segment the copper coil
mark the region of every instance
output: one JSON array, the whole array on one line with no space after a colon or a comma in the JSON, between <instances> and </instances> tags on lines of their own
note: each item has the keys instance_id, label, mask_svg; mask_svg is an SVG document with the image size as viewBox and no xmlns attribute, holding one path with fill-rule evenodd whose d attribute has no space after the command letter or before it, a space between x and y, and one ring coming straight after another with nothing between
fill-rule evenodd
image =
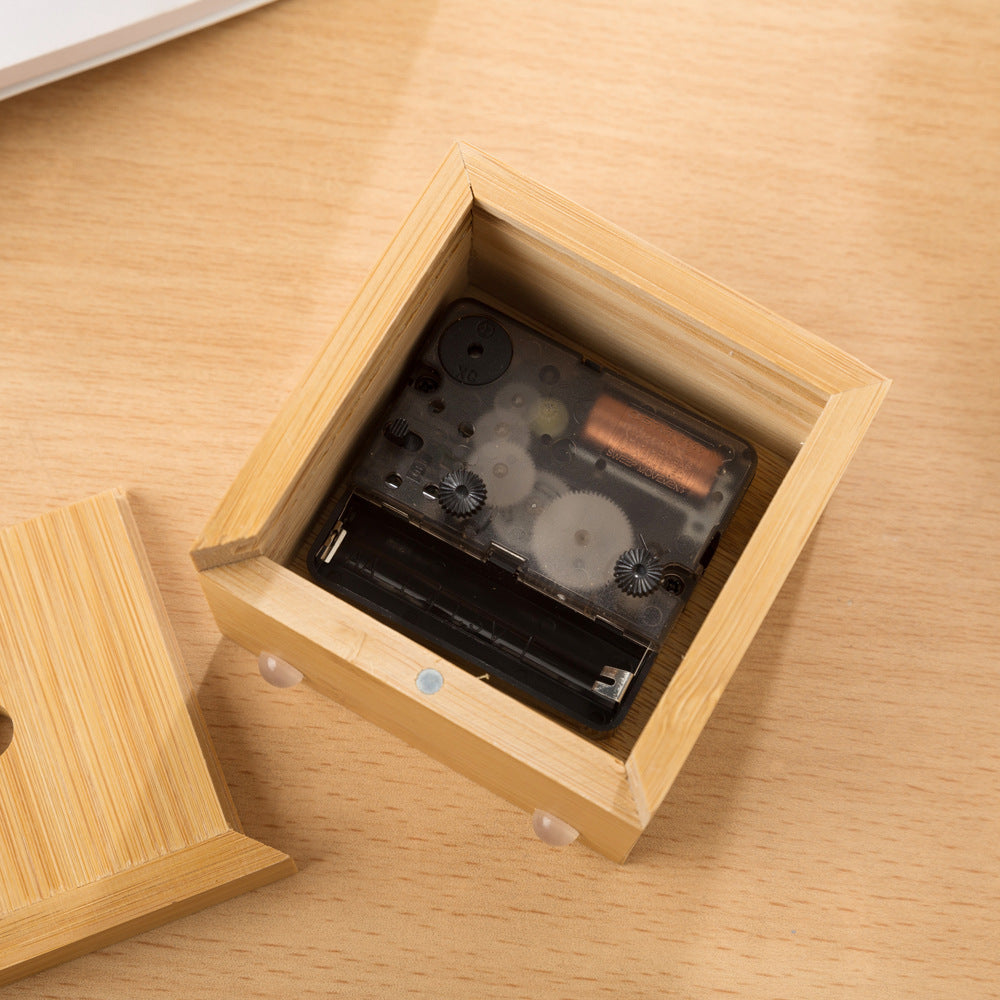
<instances>
[{"instance_id":1,"label":"copper coil","mask_svg":"<svg viewBox=\"0 0 1000 1000\"><path fill-rule=\"evenodd\" d=\"M702 499L710 493L723 462L721 455L680 431L610 395L602 395L595 401L582 430L582 438L600 450L607 457L637 472L682 494L692 494Z\"/></svg>"}]
</instances>

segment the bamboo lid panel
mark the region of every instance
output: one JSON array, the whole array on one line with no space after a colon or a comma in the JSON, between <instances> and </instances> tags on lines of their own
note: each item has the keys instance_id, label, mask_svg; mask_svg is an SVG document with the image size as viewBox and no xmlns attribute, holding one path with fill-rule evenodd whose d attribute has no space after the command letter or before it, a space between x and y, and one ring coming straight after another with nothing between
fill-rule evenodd
<instances>
[{"instance_id":1,"label":"bamboo lid panel","mask_svg":"<svg viewBox=\"0 0 1000 1000\"><path fill-rule=\"evenodd\" d=\"M243 836L194 700L124 496L108 493L0 532L0 714L0 866L0 984L293 872L292 860Z\"/></svg>"}]
</instances>

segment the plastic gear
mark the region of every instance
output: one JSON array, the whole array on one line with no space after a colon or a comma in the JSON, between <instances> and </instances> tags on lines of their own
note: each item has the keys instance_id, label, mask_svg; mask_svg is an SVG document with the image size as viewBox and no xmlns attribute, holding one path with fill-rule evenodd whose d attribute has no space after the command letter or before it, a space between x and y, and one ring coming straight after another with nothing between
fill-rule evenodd
<instances>
[{"instance_id":1,"label":"plastic gear","mask_svg":"<svg viewBox=\"0 0 1000 1000\"><path fill-rule=\"evenodd\" d=\"M513 412L519 415L521 419L527 422L540 395L537 389L526 383L511 383L503 386L494 397L494 408L500 411Z\"/></svg>"},{"instance_id":2,"label":"plastic gear","mask_svg":"<svg viewBox=\"0 0 1000 1000\"><path fill-rule=\"evenodd\" d=\"M530 439L530 432L527 424L520 414L513 410L493 409L483 414L475 419L475 431L478 439L484 441L510 441L521 446L527 445Z\"/></svg>"},{"instance_id":3,"label":"plastic gear","mask_svg":"<svg viewBox=\"0 0 1000 1000\"><path fill-rule=\"evenodd\" d=\"M584 593L598 590L612 582L615 564L622 551L633 546L633 535L630 522L619 506L606 496L591 492L577 491L565 494L552 501L536 520L532 541L532 549L540 571L553 583L566 589Z\"/></svg>"},{"instance_id":4,"label":"plastic gear","mask_svg":"<svg viewBox=\"0 0 1000 1000\"><path fill-rule=\"evenodd\" d=\"M437 498L439 503L446 512L458 517L468 517L480 509L487 499L487 488L481 477L471 470L463 468L448 472L439 483Z\"/></svg>"},{"instance_id":5,"label":"plastic gear","mask_svg":"<svg viewBox=\"0 0 1000 1000\"><path fill-rule=\"evenodd\" d=\"M563 434L569 424L569 411L565 403L554 397L543 397L534 404L531 412L529 424L531 431L539 437L544 436L555 438Z\"/></svg>"},{"instance_id":6,"label":"plastic gear","mask_svg":"<svg viewBox=\"0 0 1000 1000\"><path fill-rule=\"evenodd\" d=\"M536 520L552 502L567 491L566 483L546 471L538 471L534 486L525 499L515 506L497 510L493 519L494 530L499 540L520 554L529 550Z\"/></svg>"},{"instance_id":7,"label":"plastic gear","mask_svg":"<svg viewBox=\"0 0 1000 1000\"><path fill-rule=\"evenodd\" d=\"M527 496L535 483L536 471L535 465L526 449L511 441L495 440L485 442L472 455L468 464L482 479L489 493L491 508L503 508L515 505Z\"/></svg>"},{"instance_id":8,"label":"plastic gear","mask_svg":"<svg viewBox=\"0 0 1000 1000\"><path fill-rule=\"evenodd\" d=\"M620 556L615 565L613 574L615 582L625 594L637 597L647 596L655 591L663 579L664 571L662 563L644 546L629 548Z\"/></svg>"}]
</instances>

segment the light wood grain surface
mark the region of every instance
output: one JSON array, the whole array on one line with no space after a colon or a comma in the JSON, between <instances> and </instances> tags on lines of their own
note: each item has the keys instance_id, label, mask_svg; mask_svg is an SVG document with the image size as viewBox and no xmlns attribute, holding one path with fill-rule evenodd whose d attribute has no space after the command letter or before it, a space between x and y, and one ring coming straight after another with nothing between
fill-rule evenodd
<instances>
[{"instance_id":1,"label":"light wood grain surface","mask_svg":"<svg viewBox=\"0 0 1000 1000\"><path fill-rule=\"evenodd\" d=\"M1000 307L1000 12L984 2L806 5L788 3L562 4L283 0L247 16L0 105L0 426L4 450L0 523L8 524L111 487L125 486L247 834L294 856L299 875L7 988L10 997L605 997L997 997L1000 920L998 689L1000 354L995 334ZM896 380L892 393L671 792L625 868L576 847L555 851L535 841L519 811L311 691L267 689L248 653L218 636L186 552L454 138L463 138L842 347Z\"/></svg>"},{"instance_id":2,"label":"light wood grain surface","mask_svg":"<svg viewBox=\"0 0 1000 1000\"><path fill-rule=\"evenodd\" d=\"M0 770L0 986L294 872L292 860L244 836L177 650L150 568L136 544L137 529L122 493L110 491L0 531L0 694L13 731Z\"/></svg>"}]
</instances>

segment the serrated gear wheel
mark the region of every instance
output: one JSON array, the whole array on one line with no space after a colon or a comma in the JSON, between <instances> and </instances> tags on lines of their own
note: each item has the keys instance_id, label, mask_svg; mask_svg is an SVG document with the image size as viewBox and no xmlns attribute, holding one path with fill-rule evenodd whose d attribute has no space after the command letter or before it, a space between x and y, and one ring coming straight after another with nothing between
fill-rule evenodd
<instances>
[{"instance_id":1,"label":"serrated gear wheel","mask_svg":"<svg viewBox=\"0 0 1000 1000\"><path fill-rule=\"evenodd\" d=\"M446 512L457 517L468 517L481 509L487 498L487 488L481 477L471 470L463 468L448 472L438 485L437 501Z\"/></svg>"},{"instance_id":2,"label":"serrated gear wheel","mask_svg":"<svg viewBox=\"0 0 1000 1000\"><path fill-rule=\"evenodd\" d=\"M532 539L532 549L539 570L555 585L581 593L593 592L613 582L614 565L621 553L633 545L633 535L631 525L626 515L616 503L604 495L587 491L574 491L558 497L541 513L536 521Z\"/></svg>"},{"instance_id":3,"label":"serrated gear wheel","mask_svg":"<svg viewBox=\"0 0 1000 1000\"><path fill-rule=\"evenodd\" d=\"M468 462L469 467L481 477L489 493L489 502L492 508L504 508L519 503L529 494L535 482L536 468L527 450L513 441L493 440L484 442L474 452Z\"/></svg>"},{"instance_id":4,"label":"serrated gear wheel","mask_svg":"<svg viewBox=\"0 0 1000 1000\"><path fill-rule=\"evenodd\" d=\"M613 573L615 582L625 594L637 597L647 596L655 591L662 581L664 573L664 566L644 545L626 550L617 560Z\"/></svg>"}]
</instances>

